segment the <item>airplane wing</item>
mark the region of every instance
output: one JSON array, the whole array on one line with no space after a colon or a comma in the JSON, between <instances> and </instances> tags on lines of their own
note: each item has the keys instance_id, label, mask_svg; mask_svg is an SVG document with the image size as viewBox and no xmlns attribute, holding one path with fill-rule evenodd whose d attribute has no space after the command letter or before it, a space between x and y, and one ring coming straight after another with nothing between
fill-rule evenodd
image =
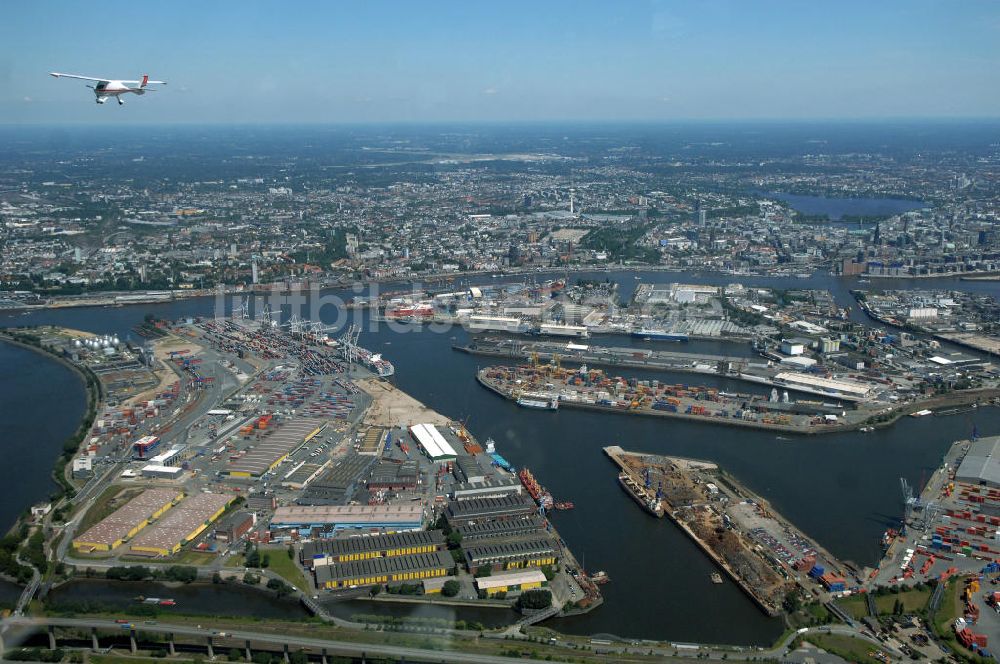
<instances>
[{"instance_id":1,"label":"airplane wing","mask_svg":"<svg viewBox=\"0 0 1000 664\"><path fill-rule=\"evenodd\" d=\"M127 84L138 84L142 85L155 84L160 84L165 85L168 83L164 81L152 80L119 80L119 82Z\"/></svg>"},{"instance_id":2,"label":"airplane wing","mask_svg":"<svg viewBox=\"0 0 1000 664\"><path fill-rule=\"evenodd\" d=\"M72 74L61 73L55 72L51 72L50 75L57 78L64 77L76 79L92 81L99 82L108 82L112 79L85 76Z\"/></svg>"}]
</instances>

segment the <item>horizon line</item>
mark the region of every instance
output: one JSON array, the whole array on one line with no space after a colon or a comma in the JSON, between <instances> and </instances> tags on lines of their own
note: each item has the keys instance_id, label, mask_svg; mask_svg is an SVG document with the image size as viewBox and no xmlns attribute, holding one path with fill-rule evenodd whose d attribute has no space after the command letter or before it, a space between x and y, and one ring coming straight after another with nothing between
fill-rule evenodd
<instances>
[{"instance_id":1,"label":"horizon line","mask_svg":"<svg viewBox=\"0 0 1000 664\"><path fill-rule=\"evenodd\" d=\"M0 128L51 127L111 127L115 128L145 126L214 127L325 127L394 126L431 126L452 125L495 126L560 125L645 126L743 124L871 124L894 123L988 123L1000 122L1000 115L990 116L863 116L841 117L758 117L736 118L715 117L709 118L635 119L527 119L505 120L497 119L383 120L247 121L239 122L223 121L128 120L125 124L109 124L91 121L17 121L0 122Z\"/></svg>"}]
</instances>

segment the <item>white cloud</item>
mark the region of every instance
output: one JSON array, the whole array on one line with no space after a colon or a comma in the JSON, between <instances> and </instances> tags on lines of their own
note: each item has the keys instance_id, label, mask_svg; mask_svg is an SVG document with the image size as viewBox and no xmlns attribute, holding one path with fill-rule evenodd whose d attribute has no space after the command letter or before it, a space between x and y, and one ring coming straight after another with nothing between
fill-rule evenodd
<instances>
[{"instance_id":1,"label":"white cloud","mask_svg":"<svg viewBox=\"0 0 1000 664\"><path fill-rule=\"evenodd\" d=\"M493 87L491 87L484 90L483 89L483 94L488 95L494 95L498 93L497 89Z\"/></svg>"}]
</instances>

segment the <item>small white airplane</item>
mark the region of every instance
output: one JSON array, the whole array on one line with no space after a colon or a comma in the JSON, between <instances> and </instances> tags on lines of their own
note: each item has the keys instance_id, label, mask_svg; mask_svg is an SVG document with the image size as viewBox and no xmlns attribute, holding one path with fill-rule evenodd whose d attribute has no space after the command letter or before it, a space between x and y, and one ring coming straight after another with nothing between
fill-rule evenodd
<instances>
[{"instance_id":1,"label":"small white airplane","mask_svg":"<svg viewBox=\"0 0 1000 664\"><path fill-rule=\"evenodd\" d=\"M137 95L142 95L149 91L154 91L154 88L146 88L150 84L159 84L166 85L166 81L150 81L148 75L143 75L142 80L117 80L54 72L49 75L58 78L63 77L91 81L97 84L92 86L86 86L93 89L96 97L96 103L104 104L109 97L115 97L120 105L125 104L120 95L128 93L133 93ZM138 87L131 86L138 85Z\"/></svg>"}]
</instances>

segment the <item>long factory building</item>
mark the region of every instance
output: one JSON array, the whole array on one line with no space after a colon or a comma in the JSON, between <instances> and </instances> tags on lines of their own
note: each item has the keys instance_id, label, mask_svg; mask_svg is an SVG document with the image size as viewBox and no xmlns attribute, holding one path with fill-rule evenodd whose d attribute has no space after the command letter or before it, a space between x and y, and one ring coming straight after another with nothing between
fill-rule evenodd
<instances>
[{"instance_id":1,"label":"long factory building","mask_svg":"<svg viewBox=\"0 0 1000 664\"><path fill-rule=\"evenodd\" d=\"M184 495L179 489L161 488L155 488L146 490L85 531L72 542L73 547L80 551L110 551L120 546L129 538L134 536L147 526L153 520L164 514L182 499Z\"/></svg>"},{"instance_id":2,"label":"long factory building","mask_svg":"<svg viewBox=\"0 0 1000 664\"><path fill-rule=\"evenodd\" d=\"M365 586L398 582L417 581L431 578L448 576L454 572L455 563L451 555L446 550L404 556L382 557L328 565L319 565L314 568L316 587L331 589Z\"/></svg>"},{"instance_id":3,"label":"long factory building","mask_svg":"<svg viewBox=\"0 0 1000 664\"><path fill-rule=\"evenodd\" d=\"M289 454L308 442L322 431L325 426L324 420L313 418L300 418L282 423L273 431L264 435L245 456L232 462L226 473L231 477L259 477L274 468L287 458Z\"/></svg>"},{"instance_id":4,"label":"long factory building","mask_svg":"<svg viewBox=\"0 0 1000 664\"><path fill-rule=\"evenodd\" d=\"M495 498L474 498L458 501L450 501L446 509L446 514L449 524L456 526L486 520L499 520L523 518L538 512L538 507L530 498L522 494L517 493Z\"/></svg>"},{"instance_id":5,"label":"long factory building","mask_svg":"<svg viewBox=\"0 0 1000 664\"><path fill-rule=\"evenodd\" d=\"M542 534L546 531L543 519L535 514L521 519L514 519L499 521L490 521L471 523L458 526L454 529L461 534L463 544L479 540L502 539L521 536Z\"/></svg>"},{"instance_id":6,"label":"long factory building","mask_svg":"<svg viewBox=\"0 0 1000 664\"><path fill-rule=\"evenodd\" d=\"M494 544L486 544L463 547L468 568L474 575L480 568L489 568L493 570L508 569L517 569L529 567L539 567L555 564L558 556L550 538L546 537L522 541L511 541Z\"/></svg>"},{"instance_id":7,"label":"long factory building","mask_svg":"<svg viewBox=\"0 0 1000 664\"><path fill-rule=\"evenodd\" d=\"M444 534L440 531L419 531L371 536L357 536L344 538L313 540L302 545L301 558L305 565L317 566L381 558L401 556L441 551L446 548Z\"/></svg>"},{"instance_id":8,"label":"long factory building","mask_svg":"<svg viewBox=\"0 0 1000 664\"><path fill-rule=\"evenodd\" d=\"M356 529L379 529L390 531L419 530L423 523L423 507L419 504L410 503L404 504L360 505L322 505L310 506L290 505L277 508L271 520L271 528L279 530L295 530L307 535L315 531L323 532Z\"/></svg>"},{"instance_id":9,"label":"long factory building","mask_svg":"<svg viewBox=\"0 0 1000 664\"><path fill-rule=\"evenodd\" d=\"M176 553L186 544L198 536L223 514L228 506L235 498L227 495L208 493L201 493L186 498L162 518L138 535L129 545L130 551L136 554L166 556Z\"/></svg>"}]
</instances>

